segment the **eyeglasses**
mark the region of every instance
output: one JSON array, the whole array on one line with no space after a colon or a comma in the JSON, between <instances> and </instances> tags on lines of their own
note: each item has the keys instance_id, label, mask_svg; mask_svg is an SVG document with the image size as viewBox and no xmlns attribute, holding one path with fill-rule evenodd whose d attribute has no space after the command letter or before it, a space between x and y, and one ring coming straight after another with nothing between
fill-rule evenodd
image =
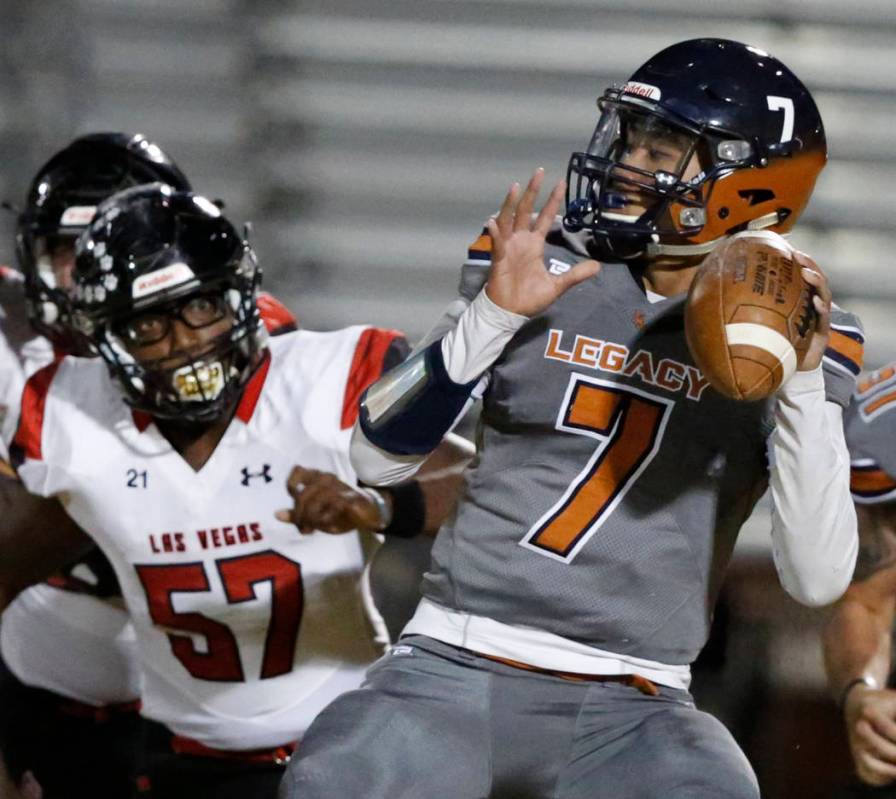
<instances>
[{"instance_id":1,"label":"eyeglasses","mask_svg":"<svg viewBox=\"0 0 896 799\"><path fill-rule=\"evenodd\" d=\"M223 296L219 294L209 294L190 297L180 303L161 310L143 313L122 322L116 326L117 331L128 343L141 346L157 343L169 334L172 320L177 318L191 329L203 328L224 318L228 311L228 306Z\"/></svg>"}]
</instances>

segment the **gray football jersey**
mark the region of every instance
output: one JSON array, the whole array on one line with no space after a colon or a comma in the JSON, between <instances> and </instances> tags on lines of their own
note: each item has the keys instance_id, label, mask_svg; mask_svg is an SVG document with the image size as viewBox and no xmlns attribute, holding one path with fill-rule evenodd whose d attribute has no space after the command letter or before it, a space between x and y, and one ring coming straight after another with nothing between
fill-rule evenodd
<instances>
[{"instance_id":1,"label":"gray football jersey","mask_svg":"<svg viewBox=\"0 0 896 799\"><path fill-rule=\"evenodd\" d=\"M440 605L514 625L534 627L601 649L672 664L691 663L707 637L713 607L738 531L767 486L766 440L773 426L772 401L736 402L711 390L688 352L683 331L684 296L650 302L634 274L623 264L605 264L599 275L575 287L518 331L490 372L478 430L478 455L466 476L465 490L454 520L441 531L435 543L431 570L424 579L424 595ZM546 268L558 274L583 258L581 241L555 229L544 254ZM824 360L828 397L845 406L855 382L852 371ZM481 285L489 263L487 238L479 238L465 267L464 296L479 289L470 277L478 265ZM836 322L860 331L858 320L838 309Z\"/></svg>"},{"instance_id":2,"label":"gray football jersey","mask_svg":"<svg viewBox=\"0 0 896 799\"><path fill-rule=\"evenodd\" d=\"M864 504L872 504L896 501L896 361L860 379L852 402L845 413L844 421L846 438L851 460L851 490L855 501Z\"/></svg>"}]
</instances>

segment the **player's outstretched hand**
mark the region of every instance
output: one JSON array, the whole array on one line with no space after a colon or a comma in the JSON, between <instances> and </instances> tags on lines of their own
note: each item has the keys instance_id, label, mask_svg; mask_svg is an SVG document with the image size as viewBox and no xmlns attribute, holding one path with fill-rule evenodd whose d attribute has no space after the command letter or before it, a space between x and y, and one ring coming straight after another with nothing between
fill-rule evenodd
<instances>
[{"instance_id":1,"label":"player's outstretched hand","mask_svg":"<svg viewBox=\"0 0 896 799\"><path fill-rule=\"evenodd\" d=\"M563 274L553 275L545 269L543 261L545 238L558 211L564 196L565 184L561 182L554 188L542 209L533 220L535 202L544 177L544 169L537 169L520 198L520 184L514 183L508 192L497 216L489 221L488 226L492 239L492 264L486 288L489 299L504 309L526 316L537 314L549 306L567 290L599 272L601 264L592 260L582 261Z\"/></svg>"},{"instance_id":2,"label":"player's outstretched hand","mask_svg":"<svg viewBox=\"0 0 896 799\"><path fill-rule=\"evenodd\" d=\"M813 304L816 314L814 328L809 346L799 367L799 371L812 371L820 365L830 337L830 316L832 300L832 296L826 276L814 260L804 253L798 251L794 253L796 262L801 267L804 280L814 289Z\"/></svg>"},{"instance_id":3,"label":"player's outstretched hand","mask_svg":"<svg viewBox=\"0 0 896 799\"><path fill-rule=\"evenodd\" d=\"M275 515L278 520L295 525L302 534L317 531L338 534L355 530L372 531L379 529L381 520L379 509L371 499L340 480L333 474L295 465L287 480L287 489L294 502L293 508L277 511Z\"/></svg>"},{"instance_id":4,"label":"player's outstretched hand","mask_svg":"<svg viewBox=\"0 0 896 799\"><path fill-rule=\"evenodd\" d=\"M879 690L860 685L849 692L844 710L846 721L849 744L858 777L869 785L882 786L896 781L896 691L887 689Z\"/></svg>"}]
</instances>

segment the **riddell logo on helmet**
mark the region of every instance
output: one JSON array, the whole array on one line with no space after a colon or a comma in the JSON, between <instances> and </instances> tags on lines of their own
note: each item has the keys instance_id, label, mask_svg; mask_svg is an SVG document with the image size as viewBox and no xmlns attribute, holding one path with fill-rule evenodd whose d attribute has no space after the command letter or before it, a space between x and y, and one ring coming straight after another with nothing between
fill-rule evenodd
<instances>
[{"instance_id":1,"label":"riddell logo on helmet","mask_svg":"<svg viewBox=\"0 0 896 799\"><path fill-rule=\"evenodd\" d=\"M629 81L624 86L622 92L628 94L633 94L637 96L656 101L661 100L661 91L658 87L634 81Z\"/></svg>"},{"instance_id":2,"label":"riddell logo on helmet","mask_svg":"<svg viewBox=\"0 0 896 799\"><path fill-rule=\"evenodd\" d=\"M73 206L66 209L61 216L60 221L60 226L87 226L92 220L96 211L96 206Z\"/></svg>"},{"instance_id":3,"label":"riddell logo on helmet","mask_svg":"<svg viewBox=\"0 0 896 799\"><path fill-rule=\"evenodd\" d=\"M196 276L187 264L180 262L168 266L160 270L139 277L133 284L132 295L134 299L146 296L192 280Z\"/></svg>"}]
</instances>

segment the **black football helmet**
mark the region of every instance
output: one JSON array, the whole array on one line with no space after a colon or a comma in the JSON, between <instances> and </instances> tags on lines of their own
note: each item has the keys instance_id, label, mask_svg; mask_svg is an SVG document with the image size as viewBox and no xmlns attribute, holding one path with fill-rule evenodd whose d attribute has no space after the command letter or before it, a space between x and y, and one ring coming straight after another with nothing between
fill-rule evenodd
<instances>
[{"instance_id":1,"label":"black football helmet","mask_svg":"<svg viewBox=\"0 0 896 799\"><path fill-rule=\"evenodd\" d=\"M212 201L190 192L179 192L164 184L149 184L117 193L99 205L93 220L77 241L73 309L73 321L107 364L129 405L157 417L191 422L213 420L231 408L262 358L267 337L256 305L261 273L253 250ZM168 314L183 306L185 298L200 295L221 299L233 318L232 328L212 341L197 359L172 369L170 357L156 362L137 361L125 345L125 323L152 310Z\"/></svg>"},{"instance_id":2,"label":"black football helmet","mask_svg":"<svg viewBox=\"0 0 896 799\"><path fill-rule=\"evenodd\" d=\"M80 344L70 321L68 292L58 285L49 258L50 251L57 243L68 241L71 246L93 217L96 206L112 194L130 187L160 181L180 191L192 191L190 183L178 167L158 146L140 134L116 133L96 133L80 137L56 154L39 170L30 187L23 212L19 215L17 229L17 251L20 267L25 277L25 292L29 318L33 327L63 351L77 350Z\"/></svg>"},{"instance_id":3,"label":"black football helmet","mask_svg":"<svg viewBox=\"0 0 896 799\"><path fill-rule=\"evenodd\" d=\"M569 162L566 226L573 230L590 230L597 257L611 260L700 255L709 252L720 239L746 229L768 229L782 234L790 230L806 205L827 156L824 127L813 97L797 77L780 61L755 47L722 39L696 39L672 45L645 62L621 88L608 89L597 103L602 114L586 151L573 153ZM671 169L652 171L624 163L628 151L646 141L670 142L681 156ZM637 213L626 213L626 206L633 206Z\"/></svg>"}]
</instances>

